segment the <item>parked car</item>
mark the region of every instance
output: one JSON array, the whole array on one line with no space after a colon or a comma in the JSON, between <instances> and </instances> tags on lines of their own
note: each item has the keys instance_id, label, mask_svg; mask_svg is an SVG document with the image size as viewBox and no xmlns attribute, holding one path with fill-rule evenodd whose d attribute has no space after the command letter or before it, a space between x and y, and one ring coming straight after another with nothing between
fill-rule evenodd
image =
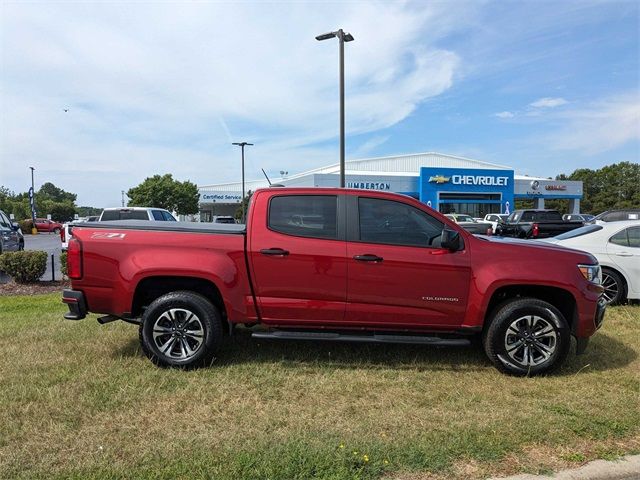
<instances>
[{"instance_id":1,"label":"parked car","mask_svg":"<svg viewBox=\"0 0 640 480\"><path fill-rule=\"evenodd\" d=\"M18 224L11 221L9 217L2 211L0 211L0 253L14 251L24 250L24 237Z\"/></svg>"},{"instance_id":2,"label":"parked car","mask_svg":"<svg viewBox=\"0 0 640 480\"><path fill-rule=\"evenodd\" d=\"M113 208L105 208L97 221L137 220L162 221L176 221L175 217L168 211L164 209L141 207L117 207Z\"/></svg>"},{"instance_id":3,"label":"parked car","mask_svg":"<svg viewBox=\"0 0 640 480\"><path fill-rule=\"evenodd\" d=\"M235 224L237 223L234 217L230 216L213 216L212 221L212 223L227 224Z\"/></svg>"},{"instance_id":4,"label":"parked car","mask_svg":"<svg viewBox=\"0 0 640 480\"><path fill-rule=\"evenodd\" d=\"M68 243L74 226L83 223L103 221L130 220L168 221L176 221L172 214L166 210L153 208L139 207L134 207L124 208L116 207L114 208L108 208L104 209L100 216L90 216L83 220L66 223L60 231L61 245L61 249L65 252L68 248Z\"/></svg>"},{"instance_id":5,"label":"parked car","mask_svg":"<svg viewBox=\"0 0 640 480\"><path fill-rule=\"evenodd\" d=\"M463 214L446 214L445 216L449 219L460 225L464 229L472 233L486 235L489 231L493 232L491 223L487 222L480 222L475 219L469 215Z\"/></svg>"},{"instance_id":6,"label":"parked car","mask_svg":"<svg viewBox=\"0 0 640 480\"><path fill-rule=\"evenodd\" d=\"M35 226L38 232L42 232L59 234L62 229L62 224L58 222L46 219L40 218L35 218Z\"/></svg>"},{"instance_id":7,"label":"parked car","mask_svg":"<svg viewBox=\"0 0 640 480\"><path fill-rule=\"evenodd\" d=\"M634 221L621 221L586 226L544 241L571 248L588 252L597 258L602 268L602 284L604 288L603 296L607 303L615 305L620 303L627 299L633 299L640 300L640 222Z\"/></svg>"},{"instance_id":8,"label":"parked car","mask_svg":"<svg viewBox=\"0 0 640 480\"><path fill-rule=\"evenodd\" d=\"M498 224L504 221L508 218L509 214L497 214L493 213L495 214L489 214L485 215L483 221L491 224L493 232L495 233Z\"/></svg>"},{"instance_id":9,"label":"parked car","mask_svg":"<svg viewBox=\"0 0 640 480\"><path fill-rule=\"evenodd\" d=\"M583 226L583 222L564 222L560 213L556 210L538 209L533 210L515 210L509 215L507 219L497 225L495 234L499 236L512 237L524 239L536 238L546 238L555 236Z\"/></svg>"},{"instance_id":10,"label":"parked car","mask_svg":"<svg viewBox=\"0 0 640 480\"><path fill-rule=\"evenodd\" d=\"M562 216L562 220L572 222L570 221L584 222L588 222L594 219L595 217L594 215L586 214L565 214Z\"/></svg>"},{"instance_id":11,"label":"parked car","mask_svg":"<svg viewBox=\"0 0 640 480\"><path fill-rule=\"evenodd\" d=\"M572 334L577 340L577 352L581 354L604 319L605 303L601 301L600 267L593 255L548 244L474 235L427 206L407 196L385 192L330 188L258 189L252 196L247 225L131 221L86 223L75 226L69 245L67 265L73 288L63 291L69 321L84 319L89 311L104 314L97 320L102 324L120 319L138 325L143 352L157 365L185 368L212 364L226 335L232 335L237 324L260 327L251 335L264 339L322 340L455 346L469 345L472 337L482 336L485 353L500 371L520 375L548 373L562 364L569 352ZM295 221L299 218L314 217L311 223Z\"/></svg>"},{"instance_id":12,"label":"parked car","mask_svg":"<svg viewBox=\"0 0 640 480\"><path fill-rule=\"evenodd\" d=\"M627 220L640 220L640 209L620 209L618 210L612 210L606 211L594 217L591 222L595 223L606 222L622 221Z\"/></svg>"}]
</instances>

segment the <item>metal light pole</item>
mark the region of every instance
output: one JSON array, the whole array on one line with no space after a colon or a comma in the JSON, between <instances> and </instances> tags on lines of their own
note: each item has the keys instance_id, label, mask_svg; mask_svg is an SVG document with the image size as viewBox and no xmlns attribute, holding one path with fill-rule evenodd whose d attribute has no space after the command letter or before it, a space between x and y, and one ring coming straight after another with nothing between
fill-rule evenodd
<instances>
[{"instance_id":1,"label":"metal light pole","mask_svg":"<svg viewBox=\"0 0 640 480\"><path fill-rule=\"evenodd\" d=\"M344 32L341 28L335 32L331 32L316 36L316 40L321 41L337 37L339 41L339 64L340 86L340 187L345 188L345 116L344 73L344 43L353 41L354 37L349 33Z\"/></svg>"},{"instance_id":2,"label":"metal light pole","mask_svg":"<svg viewBox=\"0 0 640 480\"><path fill-rule=\"evenodd\" d=\"M121 190L121 197L122 207L125 207L125 201L124 197L125 193L124 190Z\"/></svg>"},{"instance_id":3,"label":"metal light pole","mask_svg":"<svg viewBox=\"0 0 640 480\"><path fill-rule=\"evenodd\" d=\"M244 150L245 146L253 146L253 143L243 142L233 142L232 145L241 146L242 164L242 192L241 205L242 211L241 222L245 224L245 205L244 201L245 195L245 175Z\"/></svg>"},{"instance_id":4,"label":"metal light pole","mask_svg":"<svg viewBox=\"0 0 640 480\"><path fill-rule=\"evenodd\" d=\"M31 170L31 178L32 182L31 193L30 203L32 216L32 234L37 234L37 229L35 225L36 221L35 216L35 200L34 177L34 172L35 168L33 167L29 167Z\"/></svg>"}]
</instances>

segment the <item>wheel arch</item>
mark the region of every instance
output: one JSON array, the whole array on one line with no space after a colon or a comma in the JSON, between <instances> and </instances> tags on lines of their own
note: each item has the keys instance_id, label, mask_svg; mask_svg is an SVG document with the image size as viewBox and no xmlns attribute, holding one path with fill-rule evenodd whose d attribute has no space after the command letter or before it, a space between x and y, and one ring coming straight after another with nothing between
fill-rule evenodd
<instances>
[{"instance_id":1,"label":"wheel arch","mask_svg":"<svg viewBox=\"0 0 640 480\"><path fill-rule=\"evenodd\" d=\"M197 277L183 276L149 276L140 280L136 286L131 307L131 314L134 318L142 315L145 308L152 302L163 295L175 291L191 291L200 294L209 300L212 304L218 308L223 319L224 334L229 334L231 330L223 297L220 290L215 283L210 280Z\"/></svg>"},{"instance_id":2,"label":"wheel arch","mask_svg":"<svg viewBox=\"0 0 640 480\"><path fill-rule=\"evenodd\" d=\"M547 302L559 310L569 324L572 333L574 333L578 323L578 313L576 299L569 291L559 287L546 286L540 285L519 284L517 285L510 285L497 288L493 293L486 309L483 324L483 332L486 332L498 307L511 300L521 298L533 298Z\"/></svg>"}]
</instances>

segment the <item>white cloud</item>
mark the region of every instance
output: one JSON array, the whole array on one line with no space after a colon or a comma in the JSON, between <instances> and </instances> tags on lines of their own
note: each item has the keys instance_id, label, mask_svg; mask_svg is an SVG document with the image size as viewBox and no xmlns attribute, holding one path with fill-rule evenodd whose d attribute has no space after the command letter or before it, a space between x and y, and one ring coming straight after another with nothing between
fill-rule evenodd
<instances>
[{"instance_id":1,"label":"white cloud","mask_svg":"<svg viewBox=\"0 0 640 480\"><path fill-rule=\"evenodd\" d=\"M569 102L563 98L544 97L537 100L531 103L530 106L536 108L553 108L564 105Z\"/></svg>"},{"instance_id":2,"label":"white cloud","mask_svg":"<svg viewBox=\"0 0 640 480\"><path fill-rule=\"evenodd\" d=\"M608 151L634 141L640 141L640 96L636 90L630 93L623 94L594 102L590 105L559 114L557 119L562 126L549 139L551 147L556 149L577 151L592 155Z\"/></svg>"},{"instance_id":3,"label":"white cloud","mask_svg":"<svg viewBox=\"0 0 640 480\"><path fill-rule=\"evenodd\" d=\"M516 115L512 112L508 111L503 111L501 112L495 113L494 116L504 119L508 118L512 118Z\"/></svg>"},{"instance_id":4,"label":"white cloud","mask_svg":"<svg viewBox=\"0 0 640 480\"><path fill-rule=\"evenodd\" d=\"M350 134L374 132L404 120L422 102L449 89L462 62L454 52L433 46L440 37L459 27L455 11L444 6L400 3L288 3L160 3L54 4L9 3L2 6L0 54L1 85L0 182L18 190L26 190L27 165L35 165L40 183L49 180L79 194L79 202L103 205L118 203L119 193L151 174L170 172L205 183L236 179L237 152L229 145L231 139L252 141L256 170L296 165L295 172L333 160L335 149L314 146L337 135L338 102L337 41L316 42L315 35L344 24L356 39L346 47L347 129Z\"/></svg>"}]
</instances>

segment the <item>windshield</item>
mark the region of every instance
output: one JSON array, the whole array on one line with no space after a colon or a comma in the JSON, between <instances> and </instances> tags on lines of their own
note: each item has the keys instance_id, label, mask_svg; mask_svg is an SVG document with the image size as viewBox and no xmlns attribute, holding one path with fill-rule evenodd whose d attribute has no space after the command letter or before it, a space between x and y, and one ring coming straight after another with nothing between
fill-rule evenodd
<instances>
[{"instance_id":1,"label":"windshield","mask_svg":"<svg viewBox=\"0 0 640 480\"><path fill-rule=\"evenodd\" d=\"M603 227L599 225L587 225L556 236L555 238L559 240L563 240L577 237L595 232L601 230Z\"/></svg>"}]
</instances>

